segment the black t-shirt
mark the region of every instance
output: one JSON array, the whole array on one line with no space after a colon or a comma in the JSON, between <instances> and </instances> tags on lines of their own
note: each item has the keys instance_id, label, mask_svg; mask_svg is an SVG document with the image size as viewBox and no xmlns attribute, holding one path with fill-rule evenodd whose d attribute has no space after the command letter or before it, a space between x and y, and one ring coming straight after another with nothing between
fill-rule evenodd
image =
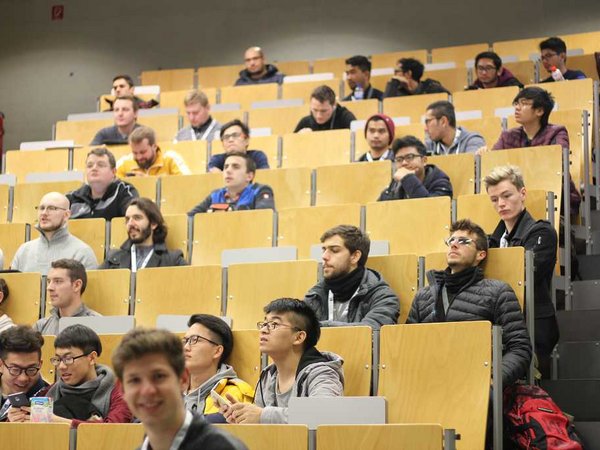
<instances>
[{"instance_id":1,"label":"black t-shirt","mask_svg":"<svg viewBox=\"0 0 600 450\"><path fill-rule=\"evenodd\" d=\"M350 129L350 123L356 119L353 113L346 108L338 104L335 109L330 119L326 122L322 124L318 124L313 117L312 114L304 117L299 122L294 131L295 133L305 128L309 128L315 131L319 131L339 129Z\"/></svg>"}]
</instances>

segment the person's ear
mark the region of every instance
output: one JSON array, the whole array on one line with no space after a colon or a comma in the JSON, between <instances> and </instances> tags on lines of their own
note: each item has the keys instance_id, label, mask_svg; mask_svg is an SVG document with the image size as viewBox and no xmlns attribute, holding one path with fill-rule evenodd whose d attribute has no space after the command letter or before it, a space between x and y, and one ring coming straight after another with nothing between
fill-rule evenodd
<instances>
[{"instance_id":1,"label":"person's ear","mask_svg":"<svg viewBox=\"0 0 600 450\"><path fill-rule=\"evenodd\" d=\"M189 386L190 382L190 374L189 370L186 366L181 376L180 377L180 389L182 393L182 394L186 392Z\"/></svg>"},{"instance_id":2,"label":"person's ear","mask_svg":"<svg viewBox=\"0 0 600 450\"><path fill-rule=\"evenodd\" d=\"M487 255L487 251L483 250L478 250L476 256L476 260L478 264L485 259Z\"/></svg>"},{"instance_id":3,"label":"person's ear","mask_svg":"<svg viewBox=\"0 0 600 450\"><path fill-rule=\"evenodd\" d=\"M362 252L360 250L356 250L350 255L350 259L351 263L357 265L362 256Z\"/></svg>"}]
</instances>

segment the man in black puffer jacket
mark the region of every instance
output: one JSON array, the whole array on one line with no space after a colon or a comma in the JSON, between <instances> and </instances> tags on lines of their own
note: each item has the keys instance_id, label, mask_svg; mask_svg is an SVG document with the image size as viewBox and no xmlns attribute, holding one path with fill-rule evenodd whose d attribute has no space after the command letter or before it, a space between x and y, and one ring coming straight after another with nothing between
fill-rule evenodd
<instances>
[{"instance_id":1,"label":"man in black puffer jacket","mask_svg":"<svg viewBox=\"0 0 600 450\"><path fill-rule=\"evenodd\" d=\"M502 365L502 380L505 388L525 376L532 357L532 352L530 340L519 304L514 292L509 285L499 280L485 279L481 265L487 256L488 243L486 234L480 227L466 218L452 224L450 237L447 241L448 249L447 257L448 267L445 271L429 271L427 274L429 285L421 289L414 298L407 323L450 322L486 320L502 327L503 354Z\"/></svg>"}]
</instances>

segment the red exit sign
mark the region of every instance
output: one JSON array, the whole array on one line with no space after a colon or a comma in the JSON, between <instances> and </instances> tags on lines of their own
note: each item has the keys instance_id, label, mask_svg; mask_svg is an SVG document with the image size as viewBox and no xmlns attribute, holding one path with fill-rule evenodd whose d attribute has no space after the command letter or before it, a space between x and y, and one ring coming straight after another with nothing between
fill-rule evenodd
<instances>
[{"instance_id":1,"label":"red exit sign","mask_svg":"<svg viewBox=\"0 0 600 450\"><path fill-rule=\"evenodd\" d=\"M53 5L51 9L51 20L55 21L64 19L64 5Z\"/></svg>"}]
</instances>

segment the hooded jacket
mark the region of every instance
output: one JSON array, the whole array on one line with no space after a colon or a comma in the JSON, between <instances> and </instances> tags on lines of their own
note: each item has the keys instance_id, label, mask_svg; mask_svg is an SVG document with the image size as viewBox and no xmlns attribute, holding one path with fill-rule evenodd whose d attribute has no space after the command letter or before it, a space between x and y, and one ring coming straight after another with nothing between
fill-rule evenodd
<instances>
[{"instance_id":1,"label":"hooded jacket","mask_svg":"<svg viewBox=\"0 0 600 450\"><path fill-rule=\"evenodd\" d=\"M394 78L393 78L387 83L384 95L385 98L394 97L413 95L417 95L435 93L444 93L451 94L439 81L431 79L427 79L420 81L417 87L414 91L410 91L404 83Z\"/></svg>"},{"instance_id":2,"label":"hooded jacket","mask_svg":"<svg viewBox=\"0 0 600 450\"><path fill-rule=\"evenodd\" d=\"M388 187L380 195L377 201L383 201L398 200L412 198L421 198L443 196L447 196L452 197L453 192L449 177L441 170L434 165L428 164L425 167L425 176L423 182L414 174L407 175L399 182L393 179Z\"/></svg>"},{"instance_id":3,"label":"hooded jacket","mask_svg":"<svg viewBox=\"0 0 600 450\"><path fill-rule=\"evenodd\" d=\"M89 218L103 218L108 221L112 220L115 217L124 217L127 206L132 199L139 197L138 192L134 186L126 182L115 179L108 187L104 195L99 199L93 199L90 186L87 183L78 189L67 194L66 195L70 202L70 206L72 214L70 219Z\"/></svg>"},{"instance_id":4,"label":"hooded jacket","mask_svg":"<svg viewBox=\"0 0 600 450\"><path fill-rule=\"evenodd\" d=\"M486 145L484 138L478 133L469 131L459 125L456 129L458 136L457 138L455 134L455 140L448 148L444 148L444 144L439 141L432 141L428 136L425 141L425 145L428 153L434 155L444 155L464 153L474 153L481 147Z\"/></svg>"},{"instance_id":5,"label":"hooded jacket","mask_svg":"<svg viewBox=\"0 0 600 450\"><path fill-rule=\"evenodd\" d=\"M153 252L145 267L156 267L183 266L187 265L181 250L168 250L165 243L153 244ZM98 268L101 269L117 269L122 268L131 269L131 251L132 243L128 238L119 249L114 250L110 250L108 255L105 260Z\"/></svg>"},{"instance_id":6,"label":"hooded jacket","mask_svg":"<svg viewBox=\"0 0 600 450\"><path fill-rule=\"evenodd\" d=\"M343 362L342 358L334 353L326 352L319 352L314 346L305 351L300 360L296 373L296 377L289 396L298 397L332 397L343 396L344 378L342 366ZM277 404L277 368L275 364L271 364L262 371L256 390L254 403L258 406L263 408L260 419L260 423L275 423L284 424L288 423L288 414L287 401L283 404Z\"/></svg>"},{"instance_id":7,"label":"hooded jacket","mask_svg":"<svg viewBox=\"0 0 600 450\"><path fill-rule=\"evenodd\" d=\"M328 298L329 293L324 280L315 285L305 296L304 300L315 312L322 326L343 326L354 325L358 326L366 325L377 331L381 326L388 324L396 324L400 313L400 303L397 296L379 273L371 269L366 268L358 289L356 293L349 301L347 322L335 321L328 320L329 315Z\"/></svg>"},{"instance_id":8,"label":"hooded jacket","mask_svg":"<svg viewBox=\"0 0 600 450\"><path fill-rule=\"evenodd\" d=\"M518 86L519 88L523 88L523 84L515 77L511 71L504 67L502 73L498 78L497 87L501 87ZM483 83L477 78L476 81L466 89L468 90L485 89Z\"/></svg>"},{"instance_id":9,"label":"hooded jacket","mask_svg":"<svg viewBox=\"0 0 600 450\"><path fill-rule=\"evenodd\" d=\"M245 69L239 72L239 77L235 84L236 86L245 85L259 84L270 83L276 83L281 84L285 75L279 72L276 66L267 63L266 68L266 73L259 79L253 79L247 69Z\"/></svg>"}]
</instances>

